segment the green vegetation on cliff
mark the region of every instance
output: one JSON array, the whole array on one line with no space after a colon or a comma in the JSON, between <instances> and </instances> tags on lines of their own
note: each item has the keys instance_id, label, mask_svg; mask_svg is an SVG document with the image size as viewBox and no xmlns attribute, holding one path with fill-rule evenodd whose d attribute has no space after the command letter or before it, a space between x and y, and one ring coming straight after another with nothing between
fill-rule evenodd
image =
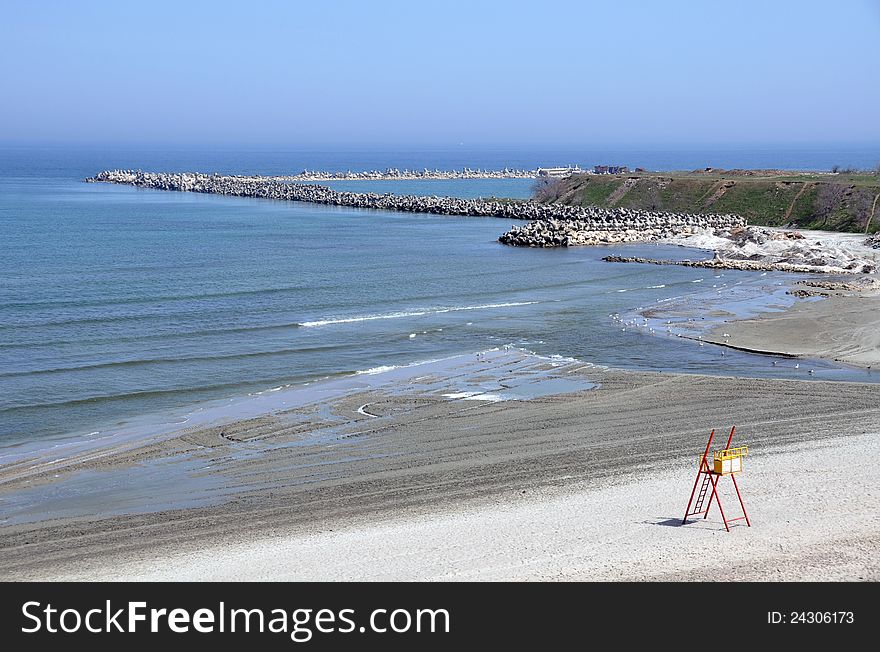
<instances>
[{"instance_id":1,"label":"green vegetation on cliff","mask_svg":"<svg viewBox=\"0 0 880 652\"><path fill-rule=\"evenodd\" d=\"M556 181L537 190L536 197L539 201L587 206L622 207L678 212L709 213L733 213L743 216L752 224L873 233L880 230L880 175L873 173L794 173L779 171L726 171L709 169L695 172L655 173L646 172L623 175L576 175Z\"/></svg>"}]
</instances>

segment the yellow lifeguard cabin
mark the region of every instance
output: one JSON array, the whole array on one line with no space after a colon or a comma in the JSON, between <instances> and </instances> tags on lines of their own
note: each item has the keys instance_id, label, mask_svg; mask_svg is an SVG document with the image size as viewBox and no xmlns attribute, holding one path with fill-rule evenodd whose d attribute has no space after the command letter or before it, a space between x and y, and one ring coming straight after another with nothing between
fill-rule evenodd
<instances>
[{"instance_id":1,"label":"yellow lifeguard cabin","mask_svg":"<svg viewBox=\"0 0 880 652\"><path fill-rule=\"evenodd\" d=\"M743 469L743 457L748 454L748 446L729 448L714 452L714 459L713 470L716 475L726 475L741 472Z\"/></svg>"}]
</instances>

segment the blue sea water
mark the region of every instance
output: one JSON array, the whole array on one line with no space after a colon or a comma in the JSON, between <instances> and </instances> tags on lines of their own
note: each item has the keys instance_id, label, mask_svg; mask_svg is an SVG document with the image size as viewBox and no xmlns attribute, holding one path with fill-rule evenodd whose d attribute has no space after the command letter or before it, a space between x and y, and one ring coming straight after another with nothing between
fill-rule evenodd
<instances>
[{"instance_id":1,"label":"blue sea water","mask_svg":"<svg viewBox=\"0 0 880 652\"><path fill-rule=\"evenodd\" d=\"M278 174L310 169L525 167L573 163L616 162L672 169L713 166L827 168L830 164L872 166L871 150L787 152L773 157L768 152L645 152L599 153L437 150L416 152L184 151L6 148L0 156L0 446L116 427L145 414L159 414L194 404L389 365L398 365L506 345L617 366L690 372L798 377L790 365L771 366L763 356L734 353L620 327L610 316L672 298L752 283L758 295L779 287L791 277L668 267L609 264L601 261L608 249L521 250L500 245L496 237L511 225L503 220L408 214L148 190L82 182L83 177L110 167ZM338 182L340 188L443 195L528 197L529 180ZM682 257L682 250L669 247L628 246L614 249L624 255ZM816 378L867 379L862 372L815 364Z\"/></svg>"}]
</instances>

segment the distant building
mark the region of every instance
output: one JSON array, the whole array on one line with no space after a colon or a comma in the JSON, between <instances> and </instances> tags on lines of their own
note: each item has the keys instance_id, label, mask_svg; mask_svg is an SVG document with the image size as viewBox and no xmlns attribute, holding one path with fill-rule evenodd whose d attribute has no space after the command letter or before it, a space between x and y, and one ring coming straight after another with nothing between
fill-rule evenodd
<instances>
[{"instance_id":1,"label":"distant building","mask_svg":"<svg viewBox=\"0 0 880 652\"><path fill-rule=\"evenodd\" d=\"M593 168L593 174L627 174L629 171L628 166L602 165L595 165Z\"/></svg>"},{"instance_id":2,"label":"distant building","mask_svg":"<svg viewBox=\"0 0 880 652\"><path fill-rule=\"evenodd\" d=\"M537 177L549 177L556 178L565 177L573 174L582 173L583 171L579 166L575 165L576 166L547 168L538 168L537 173Z\"/></svg>"}]
</instances>

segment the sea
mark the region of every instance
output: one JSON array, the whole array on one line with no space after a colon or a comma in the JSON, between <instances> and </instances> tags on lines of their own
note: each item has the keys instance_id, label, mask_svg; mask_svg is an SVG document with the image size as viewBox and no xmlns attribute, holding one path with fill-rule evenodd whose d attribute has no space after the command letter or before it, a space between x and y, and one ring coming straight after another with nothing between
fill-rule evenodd
<instances>
[{"instance_id":1,"label":"sea","mask_svg":"<svg viewBox=\"0 0 880 652\"><path fill-rule=\"evenodd\" d=\"M0 449L110 432L147 418L157 422L173 419L207 402L247 398L271 391L483 351L513 348L543 356L565 356L600 365L659 371L813 379L874 380L868 372L815 362L810 377L787 360L774 365L766 357L706 346L638 320L637 311L673 301L692 306L690 321L704 321L721 309L744 315L782 308L792 300L784 291L794 276L605 263L611 248L524 249L502 246L496 238L512 224L506 220L397 213L263 200L147 190L83 182L83 178L109 168L249 174L291 174L311 170L522 168L563 165L623 164L655 170L747 167L827 170L833 165L873 168L880 159L878 147L732 147L696 150L467 148L376 149L218 149L138 147L0 146ZM338 189L469 197L529 197L533 181L515 180L353 181L328 183ZM658 244L614 246L617 255L677 258L711 255Z\"/></svg>"}]
</instances>

